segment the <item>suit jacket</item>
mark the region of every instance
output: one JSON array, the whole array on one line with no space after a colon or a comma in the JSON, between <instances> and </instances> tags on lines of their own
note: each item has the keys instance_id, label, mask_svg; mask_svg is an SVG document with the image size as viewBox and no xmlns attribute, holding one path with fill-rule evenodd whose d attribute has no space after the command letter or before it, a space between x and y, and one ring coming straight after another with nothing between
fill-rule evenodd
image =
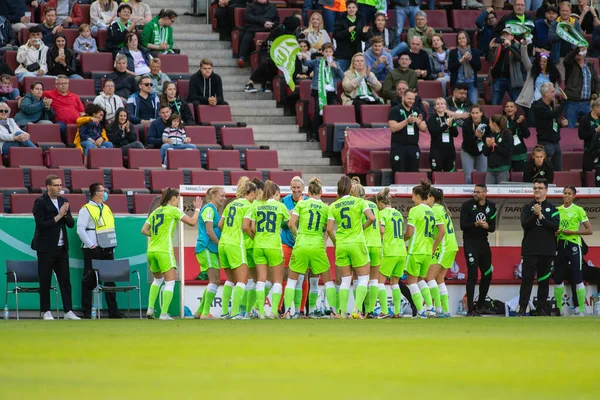
<instances>
[{"instance_id":1,"label":"suit jacket","mask_svg":"<svg viewBox=\"0 0 600 400\"><path fill-rule=\"evenodd\" d=\"M54 217L58 215L58 211L47 193L36 199L33 207L33 211L36 227L33 239L31 245L32 249L41 252L47 252L56 250L61 230L63 234L64 247L68 251L68 243L67 228L74 228L74 220L69 209L66 215L57 222L54 221ZM66 198L59 196L58 199L59 209L67 200Z\"/></svg>"}]
</instances>

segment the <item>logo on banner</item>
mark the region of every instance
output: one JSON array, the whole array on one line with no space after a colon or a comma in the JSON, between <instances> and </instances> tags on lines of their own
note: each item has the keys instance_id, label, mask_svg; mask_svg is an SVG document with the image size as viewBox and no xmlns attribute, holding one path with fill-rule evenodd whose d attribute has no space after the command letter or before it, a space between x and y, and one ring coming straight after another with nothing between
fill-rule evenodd
<instances>
[{"instance_id":1,"label":"logo on banner","mask_svg":"<svg viewBox=\"0 0 600 400\"><path fill-rule=\"evenodd\" d=\"M281 35L273 43L270 50L270 54L271 58L279 69L283 72L285 80L290 89L294 92L295 86L292 76L294 74L295 70L296 55L301 51L297 39L292 35Z\"/></svg>"}]
</instances>

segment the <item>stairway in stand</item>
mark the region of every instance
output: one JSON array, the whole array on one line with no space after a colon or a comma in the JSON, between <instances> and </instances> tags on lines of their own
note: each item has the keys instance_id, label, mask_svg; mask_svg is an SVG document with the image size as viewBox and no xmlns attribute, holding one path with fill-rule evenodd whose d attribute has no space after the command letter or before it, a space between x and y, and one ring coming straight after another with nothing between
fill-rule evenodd
<instances>
[{"instance_id":1,"label":"stairway in stand","mask_svg":"<svg viewBox=\"0 0 600 400\"><path fill-rule=\"evenodd\" d=\"M344 169L340 166L332 166L329 158L323 157L318 143L306 142L306 133L301 133L293 116L284 116L284 108L278 108L272 94L260 92L260 85L256 85L258 93L244 93L244 87L251 73L250 68L240 69L236 67L236 60L232 57L231 42L219 41L219 34L212 32L211 25L205 24L205 17L183 16L185 12L192 11L192 0L144 0L150 5L153 15L157 15L161 8L171 8L180 15L173 26L175 47L181 49L182 54L188 54L190 74L198 71L200 60L206 56L214 62L214 71L222 77L224 88L224 97L231 107L233 119L238 122L245 122L248 126L253 128L255 140L258 145L264 145L278 151L278 156L280 168L301 171L306 184L313 175L319 177L326 186L335 186Z\"/></svg>"}]
</instances>

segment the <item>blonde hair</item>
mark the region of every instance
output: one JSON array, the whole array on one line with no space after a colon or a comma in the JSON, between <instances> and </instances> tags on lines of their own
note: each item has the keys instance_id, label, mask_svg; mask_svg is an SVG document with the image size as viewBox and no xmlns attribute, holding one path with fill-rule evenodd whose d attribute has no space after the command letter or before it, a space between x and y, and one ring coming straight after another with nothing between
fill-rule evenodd
<instances>
[{"instance_id":1,"label":"blonde hair","mask_svg":"<svg viewBox=\"0 0 600 400\"><path fill-rule=\"evenodd\" d=\"M245 193L247 184L251 181L250 180L247 176L243 176L238 179L236 193L236 198L240 199L241 198L245 197Z\"/></svg>"},{"instance_id":2,"label":"blonde hair","mask_svg":"<svg viewBox=\"0 0 600 400\"><path fill-rule=\"evenodd\" d=\"M354 67L354 62L356 57L362 57L365 61L365 67L366 65L366 59L364 53L360 52L353 55L355 56L352 57L348 71L351 71L353 75L356 71Z\"/></svg>"},{"instance_id":3,"label":"blonde hair","mask_svg":"<svg viewBox=\"0 0 600 400\"><path fill-rule=\"evenodd\" d=\"M219 192L224 190L224 188L219 186L212 186L207 192L205 197L207 202L211 202L213 199Z\"/></svg>"},{"instance_id":4,"label":"blonde hair","mask_svg":"<svg viewBox=\"0 0 600 400\"><path fill-rule=\"evenodd\" d=\"M291 179L290 184L290 188L294 182L298 182L299 183L304 187L305 187L305 184L303 180L300 176L295 176Z\"/></svg>"},{"instance_id":5,"label":"blonde hair","mask_svg":"<svg viewBox=\"0 0 600 400\"><path fill-rule=\"evenodd\" d=\"M355 176L351 179L352 185L352 187L350 193L352 196L361 198L365 198L365 192L364 188L360 182L359 178Z\"/></svg>"},{"instance_id":6,"label":"blonde hair","mask_svg":"<svg viewBox=\"0 0 600 400\"><path fill-rule=\"evenodd\" d=\"M386 205L391 205L391 199L390 192L389 188L385 188L376 194L376 202L380 202Z\"/></svg>"},{"instance_id":7,"label":"blonde hair","mask_svg":"<svg viewBox=\"0 0 600 400\"><path fill-rule=\"evenodd\" d=\"M309 194L318 195L322 194L322 185L321 180L316 177L311 178L311 179L309 183L308 190Z\"/></svg>"},{"instance_id":8,"label":"blonde hair","mask_svg":"<svg viewBox=\"0 0 600 400\"><path fill-rule=\"evenodd\" d=\"M265 201L271 199L274 197L275 193L280 192L280 190L279 186L270 180L267 180L264 185L264 189L261 196L260 200Z\"/></svg>"},{"instance_id":9,"label":"blonde hair","mask_svg":"<svg viewBox=\"0 0 600 400\"><path fill-rule=\"evenodd\" d=\"M320 21L319 26L319 30L323 30L324 28L324 22L322 14L319 12L314 12L311 16L309 20L309 28L312 29L312 24L311 26L310 21L315 15L318 16Z\"/></svg>"}]
</instances>

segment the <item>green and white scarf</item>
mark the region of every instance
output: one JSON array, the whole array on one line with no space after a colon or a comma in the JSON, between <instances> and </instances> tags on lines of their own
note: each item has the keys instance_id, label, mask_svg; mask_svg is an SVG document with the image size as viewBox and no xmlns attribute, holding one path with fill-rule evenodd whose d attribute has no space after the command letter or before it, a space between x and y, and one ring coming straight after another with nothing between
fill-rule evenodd
<instances>
[{"instance_id":1,"label":"green and white scarf","mask_svg":"<svg viewBox=\"0 0 600 400\"><path fill-rule=\"evenodd\" d=\"M161 27L156 19L153 23L153 44L158 46L163 43L169 43L169 38L171 33L172 27ZM163 53L167 53L172 52L172 49L168 49L163 51Z\"/></svg>"},{"instance_id":2,"label":"green and white scarf","mask_svg":"<svg viewBox=\"0 0 600 400\"><path fill-rule=\"evenodd\" d=\"M558 22L556 29L556 33L558 37L567 42L575 46L580 47L589 47L589 44L583 35L573 27L570 23L566 22Z\"/></svg>"},{"instance_id":3,"label":"green and white scarf","mask_svg":"<svg viewBox=\"0 0 600 400\"><path fill-rule=\"evenodd\" d=\"M367 76L361 79L360 75L356 72L355 73L356 77L359 82L359 87L358 85L356 97L360 98L363 97L367 96L371 96L370 90L367 81Z\"/></svg>"},{"instance_id":4,"label":"green and white scarf","mask_svg":"<svg viewBox=\"0 0 600 400\"><path fill-rule=\"evenodd\" d=\"M327 105L327 96L326 87L333 87L333 81L332 70L330 66L326 64L325 56L320 59L319 69L318 90L319 114L322 115L324 106Z\"/></svg>"}]
</instances>

